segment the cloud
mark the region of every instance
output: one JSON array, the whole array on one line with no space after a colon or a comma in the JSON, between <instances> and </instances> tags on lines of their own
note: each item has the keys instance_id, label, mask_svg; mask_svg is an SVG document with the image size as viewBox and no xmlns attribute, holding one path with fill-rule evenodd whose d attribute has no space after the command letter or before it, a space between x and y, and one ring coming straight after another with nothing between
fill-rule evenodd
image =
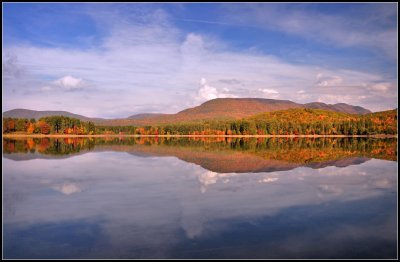
<instances>
[{"instance_id":1,"label":"cloud","mask_svg":"<svg viewBox=\"0 0 400 262\"><path fill-rule=\"evenodd\" d=\"M282 32L325 44L332 45L339 47L359 47L379 50L389 57L397 59L397 15L395 3L376 4L378 3L352 6L342 6L343 10L340 12L328 12L326 10L319 10L315 8L301 8L297 5L271 4L226 5L225 12L225 20L246 25L255 26L270 31L278 31Z\"/></svg>"},{"instance_id":2,"label":"cloud","mask_svg":"<svg viewBox=\"0 0 400 262\"><path fill-rule=\"evenodd\" d=\"M207 84L207 80L205 78L201 78L200 83L201 86L198 92L197 100L200 101L209 100L219 98L233 98L238 96L228 93L230 91L227 87L222 88L223 92L219 91L214 87L211 86Z\"/></svg>"},{"instance_id":3,"label":"cloud","mask_svg":"<svg viewBox=\"0 0 400 262\"><path fill-rule=\"evenodd\" d=\"M3 65L3 79L12 79L22 77L20 76L24 73L22 69L18 64L18 59L17 55L9 53L7 53L4 60Z\"/></svg>"},{"instance_id":4,"label":"cloud","mask_svg":"<svg viewBox=\"0 0 400 262\"><path fill-rule=\"evenodd\" d=\"M213 99L218 98L218 93L216 89L216 88L210 86L206 84L206 81L203 77L201 80L201 87L199 90L198 94L200 99L210 100Z\"/></svg>"},{"instance_id":5,"label":"cloud","mask_svg":"<svg viewBox=\"0 0 400 262\"><path fill-rule=\"evenodd\" d=\"M279 92L274 89L267 89L263 88L265 89L259 89L259 91L263 93L263 97L268 98L275 99L279 98Z\"/></svg>"},{"instance_id":6,"label":"cloud","mask_svg":"<svg viewBox=\"0 0 400 262\"><path fill-rule=\"evenodd\" d=\"M391 84L392 83L380 83L376 84L372 86L371 85L371 89L378 91L385 92L388 90Z\"/></svg>"},{"instance_id":7,"label":"cloud","mask_svg":"<svg viewBox=\"0 0 400 262\"><path fill-rule=\"evenodd\" d=\"M88 82L87 82L80 78L76 78L68 75L63 77L46 84L45 86L41 87L41 91L47 92L54 91L68 91L66 92L73 91L80 91L89 86Z\"/></svg>"},{"instance_id":8,"label":"cloud","mask_svg":"<svg viewBox=\"0 0 400 262\"><path fill-rule=\"evenodd\" d=\"M71 76L65 76L61 78L54 81L54 85L58 86L65 89L70 90L78 89L82 88L83 85L84 87L84 81L80 78L75 78Z\"/></svg>"},{"instance_id":9,"label":"cloud","mask_svg":"<svg viewBox=\"0 0 400 262\"><path fill-rule=\"evenodd\" d=\"M319 86L324 87L337 86L342 84L343 83L343 79L341 77L337 76L330 76L326 77L321 73L320 72L317 76L317 81L316 85Z\"/></svg>"},{"instance_id":10,"label":"cloud","mask_svg":"<svg viewBox=\"0 0 400 262\"><path fill-rule=\"evenodd\" d=\"M258 90L264 92L262 93L271 94L278 94L279 92L273 89L260 89Z\"/></svg>"},{"instance_id":11,"label":"cloud","mask_svg":"<svg viewBox=\"0 0 400 262\"><path fill-rule=\"evenodd\" d=\"M3 102L3 111L19 107L40 110L67 110L94 117L124 117L145 110L139 106L144 105L153 112L175 113L190 106L194 106L210 99L228 97L262 97L286 99L301 103L320 100L335 103L344 102L364 106L372 110L382 110L397 107L397 82L383 74L291 63L275 56L250 50L239 51L233 48L226 42L213 36L192 32L187 32L175 26L166 12L161 10L146 10L132 14L123 10L104 10L89 13L99 26L103 26L107 32L97 44L88 49L71 49L19 44L5 47L3 52L11 55L14 59L2 58L8 77L3 78L5 100ZM95 92L88 87L96 87ZM64 91L62 98L59 91Z\"/></svg>"}]
</instances>

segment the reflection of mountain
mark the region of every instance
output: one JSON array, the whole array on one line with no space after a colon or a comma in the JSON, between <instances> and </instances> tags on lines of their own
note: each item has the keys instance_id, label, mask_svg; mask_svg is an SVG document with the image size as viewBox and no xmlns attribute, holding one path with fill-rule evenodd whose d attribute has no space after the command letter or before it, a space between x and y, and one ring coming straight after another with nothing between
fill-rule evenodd
<instances>
[{"instance_id":1,"label":"reflection of mountain","mask_svg":"<svg viewBox=\"0 0 400 262\"><path fill-rule=\"evenodd\" d=\"M182 138L182 139L143 138L109 139L86 139L82 138L54 139L35 139L19 140L3 139L3 145L4 157L14 160L24 160L42 158L63 158L92 151L110 151L125 152L139 157L152 156L173 156L185 161L199 165L208 170L220 173L228 173L269 172L289 170L302 166L314 168L321 168L329 166L343 167L362 163L372 158L376 158L397 161L397 139L330 138L306 139L227 139L223 138L197 139Z\"/></svg>"},{"instance_id":2,"label":"reflection of mountain","mask_svg":"<svg viewBox=\"0 0 400 262\"><path fill-rule=\"evenodd\" d=\"M325 162L307 164L306 166L310 167L315 169L322 168L329 166L342 167L346 167L350 165L356 165L361 164L369 160L370 160L370 158L364 157L350 157L348 158L330 161L323 161Z\"/></svg>"},{"instance_id":3,"label":"reflection of mountain","mask_svg":"<svg viewBox=\"0 0 400 262\"><path fill-rule=\"evenodd\" d=\"M70 157L75 156L81 155L86 153L89 151L83 151L72 154L62 155L52 155L44 154L36 152L30 153L32 152L23 152L25 153L20 152L11 154L5 153L7 154L3 154L3 158L4 157L11 160L18 161L22 161L38 159L65 159Z\"/></svg>"},{"instance_id":4,"label":"reflection of mountain","mask_svg":"<svg viewBox=\"0 0 400 262\"><path fill-rule=\"evenodd\" d=\"M157 156L174 156L182 160L199 165L208 170L219 173L247 173L270 172L290 170L302 166L307 166L313 168L322 168L328 166L332 166L343 167L356 164L360 164L370 159L369 158L363 157L350 157L343 159L320 161L322 162L306 163L296 163L286 160L266 159L254 154L243 152L215 152L205 151L203 152L183 150L176 150L173 148L168 148L162 149L154 147L146 148L138 147L135 149L142 153L142 149L149 154Z\"/></svg>"}]
</instances>

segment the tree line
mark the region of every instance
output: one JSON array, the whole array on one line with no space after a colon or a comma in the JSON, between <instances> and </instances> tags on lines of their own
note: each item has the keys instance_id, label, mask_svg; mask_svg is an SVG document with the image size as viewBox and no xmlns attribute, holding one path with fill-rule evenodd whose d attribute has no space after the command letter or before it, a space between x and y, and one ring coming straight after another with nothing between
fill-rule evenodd
<instances>
[{"instance_id":1,"label":"tree line","mask_svg":"<svg viewBox=\"0 0 400 262\"><path fill-rule=\"evenodd\" d=\"M61 116L53 116L40 118L37 122L35 119L15 118L3 118L3 133L23 132L30 134L73 134L78 135L111 134L150 135L266 135L364 135L387 134L397 134L397 111L393 110L363 115L353 115L317 109L291 109L279 111L270 112L242 119L234 120L214 120L191 122L183 122L171 124L161 124L153 126L114 126L96 125L90 121L83 121L73 118Z\"/></svg>"},{"instance_id":2,"label":"tree line","mask_svg":"<svg viewBox=\"0 0 400 262\"><path fill-rule=\"evenodd\" d=\"M93 122L89 121L83 121L79 120L79 119L61 116L50 116L41 118L37 121L33 118L29 119L25 118L3 118L3 133L24 132L28 134L67 134L84 135L88 135L95 134L95 126Z\"/></svg>"}]
</instances>

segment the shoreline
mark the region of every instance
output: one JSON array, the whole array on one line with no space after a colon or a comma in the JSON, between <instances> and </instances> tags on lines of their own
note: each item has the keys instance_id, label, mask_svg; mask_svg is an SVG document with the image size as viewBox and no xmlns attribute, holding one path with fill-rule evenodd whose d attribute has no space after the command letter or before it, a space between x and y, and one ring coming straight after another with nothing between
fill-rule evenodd
<instances>
[{"instance_id":1,"label":"shoreline","mask_svg":"<svg viewBox=\"0 0 400 262\"><path fill-rule=\"evenodd\" d=\"M41 138L47 137L54 138L65 138L70 137L83 138L116 137L161 137L165 138L174 137L189 137L198 138L205 137L214 138L212 137L220 138L224 137L229 138L340 138L340 137L344 138L348 137L355 138L359 137L368 138L397 138L398 135L388 135L384 134L376 135L318 135L137 135L121 134L123 135L115 134L111 135L111 134L84 135L76 135L54 134L45 135L43 134L2 134L3 138Z\"/></svg>"}]
</instances>

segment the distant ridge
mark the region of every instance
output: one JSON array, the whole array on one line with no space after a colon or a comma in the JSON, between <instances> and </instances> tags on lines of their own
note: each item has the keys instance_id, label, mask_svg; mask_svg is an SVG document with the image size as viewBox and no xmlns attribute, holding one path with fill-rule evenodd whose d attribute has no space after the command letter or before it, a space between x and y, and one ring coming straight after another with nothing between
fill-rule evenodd
<instances>
[{"instance_id":1,"label":"distant ridge","mask_svg":"<svg viewBox=\"0 0 400 262\"><path fill-rule=\"evenodd\" d=\"M303 104L296 103L288 100L283 100L256 98L217 98L206 102L196 107L186 109L174 114L148 113L144 113L132 115L126 118L116 119L91 118L85 116L64 111L40 111L24 109L14 109L3 113L3 117L26 118L33 118L37 119L48 116L58 115L75 118L85 121L92 121L97 124L112 125L150 125L160 123L171 123L212 119L238 119L266 112L298 108L304 108L321 109L350 114L367 114L372 112L364 107L349 105L344 103L332 104L327 104L319 102L315 102Z\"/></svg>"},{"instance_id":2,"label":"distant ridge","mask_svg":"<svg viewBox=\"0 0 400 262\"><path fill-rule=\"evenodd\" d=\"M159 117L161 117L169 114L155 113L140 113L142 114L138 114L132 115L126 118L129 119L149 119Z\"/></svg>"},{"instance_id":3,"label":"distant ridge","mask_svg":"<svg viewBox=\"0 0 400 262\"><path fill-rule=\"evenodd\" d=\"M371 111L362 107L358 106L354 106L343 103L331 104L327 104L319 102L311 102L313 103L308 103L303 105L307 108L317 109L321 109L333 111L346 113L353 114L366 114L371 113Z\"/></svg>"},{"instance_id":4,"label":"distant ridge","mask_svg":"<svg viewBox=\"0 0 400 262\"><path fill-rule=\"evenodd\" d=\"M263 98L219 98L210 100L198 106L191 108L186 109L177 113L176 115L181 116L185 116L198 118L199 115L202 118L227 117L231 117L240 118L244 117L258 113L266 112L296 108L300 108L302 104L298 104L294 102L287 100L261 99Z\"/></svg>"},{"instance_id":5,"label":"distant ridge","mask_svg":"<svg viewBox=\"0 0 400 262\"><path fill-rule=\"evenodd\" d=\"M358 106L354 106L342 103L333 105L317 102L305 104L300 104L287 100L283 100L256 98L218 98L216 99L210 100L196 107L186 109L174 114L167 114L159 116L153 115L149 118L140 118L132 119L133 122L115 121L116 122L110 121L109 124L114 124L119 125L123 124L150 125L160 123L168 123L194 121L199 120L216 119L220 120L227 119L238 119L266 112L299 108L325 109L326 110L344 113L355 114L364 114L371 113L371 111L367 109Z\"/></svg>"},{"instance_id":6,"label":"distant ridge","mask_svg":"<svg viewBox=\"0 0 400 262\"><path fill-rule=\"evenodd\" d=\"M4 112L3 113L3 117L22 118L26 118L30 119L33 118L37 120L43 117L52 116L63 116L80 119L80 120L85 121L103 121L107 119L99 118L92 118L77 114L72 113L65 111L41 111L25 109L14 109Z\"/></svg>"}]
</instances>

